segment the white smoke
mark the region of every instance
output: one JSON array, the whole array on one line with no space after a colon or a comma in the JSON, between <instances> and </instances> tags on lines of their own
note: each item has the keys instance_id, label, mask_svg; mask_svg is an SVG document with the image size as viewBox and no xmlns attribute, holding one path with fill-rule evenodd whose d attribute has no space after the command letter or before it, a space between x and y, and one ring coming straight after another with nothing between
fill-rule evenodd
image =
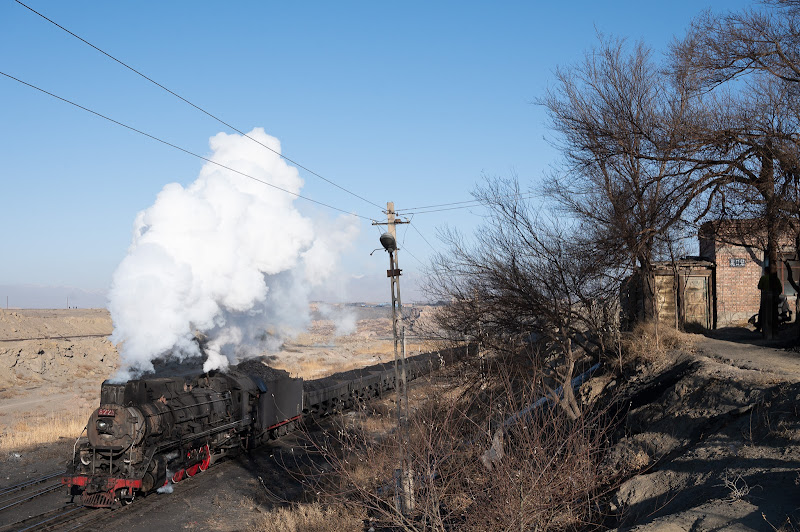
<instances>
[{"instance_id":1,"label":"white smoke","mask_svg":"<svg viewBox=\"0 0 800 532\"><path fill-rule=\"evenodd\" d=\"M196 181L185 188L176 183L165 185L153 205L136 216L131 247L114 274L108 304L115 327L111 339L118 345L123 365L116 378L123 379L153 369L152 360L169 355L180 358L202 354L195 333L202 333L207 340L205 370L224 368L229 362L279 346L284 339L305 329L310 321L308 299L310 289L331 279L339 256L358 235L359 227L354 216L316 222L298 213L293 204L296 197L207 162ZM298 194L303 183L296 169L287 165L283 159L243 136L220 133L210 139L211 160ZM280 153L280 142L257 127L247 134Z\"/></svg>"},{"instance_id":2,"label":"white smoke","mask_svg":"<svg viewBox=\"0 0 800 532\"><path fill-rule=\"evenodd\" d=\"M318 309L321 316L332 321L335 329L334 334L337 336L346 336L354 333L357 329L357 314L351 310L341 306L336 306L324 304L319 304Z\"/></svg>"}]
</instances>

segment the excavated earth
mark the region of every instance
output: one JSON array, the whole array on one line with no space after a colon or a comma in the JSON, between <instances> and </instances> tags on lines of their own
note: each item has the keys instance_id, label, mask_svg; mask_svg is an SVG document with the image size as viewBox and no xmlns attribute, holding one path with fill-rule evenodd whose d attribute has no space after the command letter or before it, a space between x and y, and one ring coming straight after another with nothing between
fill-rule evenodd
<instances>
[{"instance_id":1,"label":"excavated earth","mask_svg":"<svg viewBox=\"0 0 800 532\"><path fill-rule=\"evenodd\" d=\"M628 381L617 402L623 422L608 462L619 478L608 503L609 525L620 530L652 531L761 530L797 530L800 525L800 354L790 348L764 346L756 334L744 330L718 332L724 339L696 336L691 352L674 352ZM588 388L606 387L607 392L616 386L608 376L589 383Z\"/></svg>"}]
</instances>

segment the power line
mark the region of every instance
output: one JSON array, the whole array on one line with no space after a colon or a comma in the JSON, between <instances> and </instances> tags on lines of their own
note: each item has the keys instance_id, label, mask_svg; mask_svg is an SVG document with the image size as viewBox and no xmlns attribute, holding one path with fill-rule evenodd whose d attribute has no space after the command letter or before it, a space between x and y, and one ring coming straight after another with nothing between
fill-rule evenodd
<instances>
[{"instance_id":1,"label":"power line","mask_svg":"<svg viewBox=\"0 0 800 532\"><path fill-rule=\"evenodd\" d=\"M405 211L415 211L421 209L429 209L441 207L446 207L454 205L471 204L483 204L487 202L484 200L475 199L473 200L469 200L447 203L415 207L403 209ZM535 193L523 193L519 194L515 194L500 196L497 199L511 198L516 197L520 199L526 199L532 197ZM463 208L470 207L468 206Z\"/></svg>"},{"instance_id":2,"label":"power line","mask_svg":"<svg viewBox=\"0 0 800 532\"><path fill-rule=\"evenodd\" d=\"M420 206L406 209L408 210L413 210L433 208L469 203L481 203L481 200L468 200L464 201L432 205Z\"/></svg>"},{"instance_id":3,"label":"power line","mask_svg":"<svg viewBox=\"0 0 800 532\"><path fill-rule=\"evenodd\" d=\"M271 148L206 110L159 83L141 72L74 33L68 29L30 7L19 0L15 0L17 3L96 50L121 65L203 113L220 123L253 141L296 166L357 198L383 210L381 206L345 188L313 171L294 160Z\"/></svg>"},{"instance_id":4,"label":"power line","mask_svg":"<svg viewBox=\"0 0 800 532\"><path fill-rule=\"evenodd\" d=\"M155 136L118 121L95 111L45 90L41 88L10 75L4 72L0 71L1 75L76 107L113 123L192 156L258 182L301 199L353 216L367 220L371 219L310 198L280 187L220 163L159 138Z\"/></svg>"},{"instance_id":5,"label":"power line","mask_svg":"<svg viewBox=\"0 0 800 532\"><path fill-rule=\"evenodd\" d=\"M409 225L416 231L435 253L439 253L438 252L434 247L427 239L419 230L416 226L416 225L409 222Z\"/></svg>"},{"instance_id":6,"label":"power line","mask_svg":"<svg viewBox=\"0 0 800 532\"><path fill-rule=\"evenodd\" d=\"M455 207L431 210L425 210L421 211L409 212L402 210L398 209L397 213L401 213L405 215L431 213L447 211L476 207L480 206L480 204L476 204L474 205L470 205Z\"/></svg>"},{"instance_id":7,"label":"power line","mask_svg":"<svg viewBox=\"0 0 800 532\"><path fill-rule=\"evenodd\" d=\"M405 240L407 236L408 231L408 227L406 227L405 232L404 230L401 246L405 244ZM407 225L410 225L411 223L410 219L409 222Z\"/></svg>"},{"instance_id":8,"label":"power line","mask_svg":"<svg viewBox=\"0 0 800 532\"><path fill-rule=\"evenodd\" d=\"M418 210L411 212L413 209L397 209L397 212L406 215L431 213L455 210L463 209L481 206L491 203L477 200L473 202L469 202L471 204L438 209L424 210ZM499 197L496 199L512 198L516 198L520 200L530 199L536 195L534 192L526 195L512 195ZM456 205L467 202L456 202L449 204L441 204L444 205Z\"/></svg>"},{"instance_id":9,"label":"power line","mask_svg":"<svg viewBox=\"0 0 800 532\"><path fill-rule=\"evenodd\" d=\"M408 248L404 246L402 249L402 251L406 252L420 264L421 266L426 267L426 265L411 252Z\"/></svg>"}]
</instances>

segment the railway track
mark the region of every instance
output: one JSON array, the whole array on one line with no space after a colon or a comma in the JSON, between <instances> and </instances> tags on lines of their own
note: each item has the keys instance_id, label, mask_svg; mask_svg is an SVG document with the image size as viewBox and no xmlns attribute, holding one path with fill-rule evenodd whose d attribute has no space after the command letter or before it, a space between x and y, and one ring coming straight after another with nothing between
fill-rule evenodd
<instances>
[{"instance_id":1,"label":"railway track","mask_svg":"<svg viewBox=\"0 0 800 532\"><path fill-rule=\"evenodd\" d=\"M60 479L64 472L56 472L26 481L16 485L0 488L0 513L25 503L62 487Z\"/></svg>"},{"instance_id":2,"label":"railway track","mask_svg":"<svg viewBox=\"0 0 800 532\"><path fill-rule=\"evenodd\" d=\"M42 531L65 530L75 529L83 525L83 523L78 524L74 523L82 517L92 513L92 510L75 504L69 504L64 506L28 517L13 523L0 527L0 532L7 532Z\"/></svg>"},{"instance_id":3,"label":"railway track","mask_svg":"<svg viewBox=\"0 0 800 532\"><path fill-rule=\"evenodd\" d=\"M213 480L202 474L183 481L173 486L174 493L169 495L151 494L144 498L138 499L127 505L116 509L100 509L84 507L77 503L63 504L56 508L41 512L5 525L0 525L0 532L19 532L30 531L65 532L76 530L104 530L103 522L120 519L128 515L129 511L141 512L154 509L176 497L182 498L197 489L208 489L207 482ZM28 481L23 485L32 486L34 482L42 482L55 477L60 477L62 473ZM219 473L229 467L229 462L223 462L215 466L214 473ZM16 488L22 485L2 489L3 492ZM29 500L39 496L31 492ZM64 488L59 482L52 491L56 488ZM44 492L43 489L38 489L35 493Z\"/></svg>"},{"instance_id":4,"label":"railway track","mask_svg":"<svg viewBox=\"0 0 800 532\"><path fill-rule=\"evenodd\" d=\"M95 334L73 335L54 335L38 337L10 338L4 338L0 339L0 342L16 342L34 340L68 340L80 338L108 337L112 333L102 334Z\"/></svg>"}]
</instances>

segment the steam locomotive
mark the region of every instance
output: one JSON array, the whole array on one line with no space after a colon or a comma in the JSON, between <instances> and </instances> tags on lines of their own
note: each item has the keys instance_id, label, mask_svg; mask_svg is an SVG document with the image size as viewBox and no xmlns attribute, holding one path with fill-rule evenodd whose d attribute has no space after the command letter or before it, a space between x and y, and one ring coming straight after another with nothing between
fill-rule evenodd
<instances>
[{"instance_id":1,"label":"steam locomotive","mask_svg":"<svg viewBox=\"0 0 800 532\"><path fill-rule=\"evenodd\" d=\"M290 431L306 416L322 416L331 412L350 408L355 404L394 389L396 385L394 363L380 364L311 381L291 377L288 373L270 368L257 360L248 360L224 372L213 371L192 377L155 378L132 380L125 383L104 382L101 387L100 404L91 416L85 430L76 442L72 459L62 480L73 496L79 496L82 504L91 507L110 507L129 503L135 498L197 474L225 455L257 447ZM406 359L406 374L409 381L440 367L446 356L453 357L453 351L423 354Z\"/></svg>"}]
</instances>

